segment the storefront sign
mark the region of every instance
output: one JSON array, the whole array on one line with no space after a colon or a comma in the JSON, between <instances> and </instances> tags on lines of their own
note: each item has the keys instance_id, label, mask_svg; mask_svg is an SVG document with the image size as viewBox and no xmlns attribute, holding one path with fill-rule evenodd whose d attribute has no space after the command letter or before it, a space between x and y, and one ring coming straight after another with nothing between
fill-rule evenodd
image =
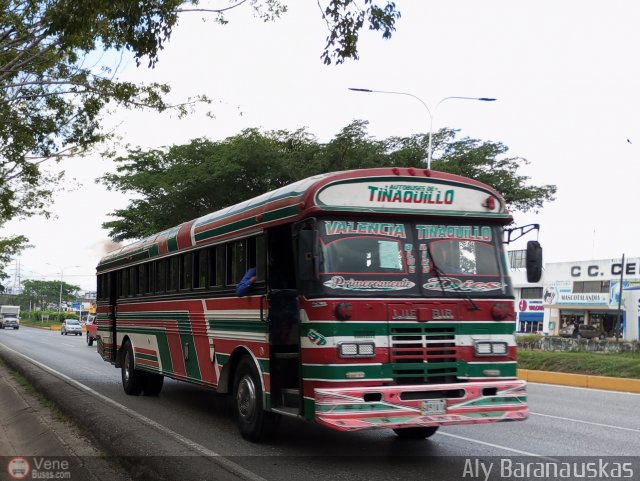
<instances>
[{"instance_id":1,"label":"storefront sign","mask_svg":"<svg viewBox=\"0 0 640 481\"><path fill-rule=\"evenodd\" d=\"M588 262L566 263L569 277L575 280L580 279L594 279L601 278L604 280L622 276L634 276L640 274L640 259L634 258L629 258L623 265L621 260L616 259Z\"/></svg>"},{"instance_id":2,"label":"storefront sign","mask_svg":"<svg viewBox=\"0 0 640 481\"><path fill-rule=\"evenodd\" d=\"M520 312L539 312L544 311L544 306L542 300L529 300L521 299L518 304L518 308Z\"/></svg>"},{"instance_id":3,"label":"storefront sign","mask_svg":"<svg viewBox=\"0 0 640 481\"><path fill-rule=\"evenodd\" d=\"M578 293L568 292L564 290L559 290L554 286L548 286L544 288L543 299L544 304L551 305L609 305L609 293Z\"/></svg>"}]
</instances>

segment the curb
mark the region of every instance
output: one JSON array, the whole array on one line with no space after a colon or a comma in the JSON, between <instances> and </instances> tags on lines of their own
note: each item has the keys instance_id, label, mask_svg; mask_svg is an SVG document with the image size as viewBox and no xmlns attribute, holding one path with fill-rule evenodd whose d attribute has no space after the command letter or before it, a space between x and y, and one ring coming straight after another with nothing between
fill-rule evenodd
<instances>
[{"instance_id":1,"label":"curb","mask_svg":"<svg viewBox=\"0 0 640 481\"><path fill-rule=\"evenodd\" d=\"M589 388L632 393L640 393L640 379L617 378L601 376L573 374L557 372L541 371L535 370L517 369L517 376L519 379L531 382Z\"/></svg>"},{"instance_id":2,"label":"curb","mask_svg":"<svg viewBox=\"0 0 640 481\"><path fill-rule=\"evenodd\" d=\"M31 325L25 324L25 327L44 330L60 331L61 329L61 324L57 324L49 326L43 326ZM86 332L86 325L82 324L82 332Z\"/></svg>"},{"instance_id":3,"label":"curb","mask_svg":"<svg viewBox=\"0 0 640 481\"><path fill-rule=\"evenodd\" d=\"M129 471L129 475L136 480L171 481L183 479L194 479L224 481L248 480L248 478L227 465L225 457L216 455L205 456L185 443L164 435L160 430L140 420L128 412L114 407L95 395L54 374L49 372L1 344L0 345L0 356L10 368L18 372L42 395L53 402L62 413L71 419L87 437Z\"/></svg>"}]
</instances>

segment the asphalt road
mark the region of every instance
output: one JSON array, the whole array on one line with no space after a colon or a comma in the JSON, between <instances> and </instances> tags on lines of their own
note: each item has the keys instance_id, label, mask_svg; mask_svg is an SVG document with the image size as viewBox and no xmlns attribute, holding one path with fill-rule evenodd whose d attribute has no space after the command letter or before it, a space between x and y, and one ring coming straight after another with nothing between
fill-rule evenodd
<instances>
[{"instance_id":1,"label":"asphalt road","mask_svg":"<svg viewBox=\"0 0 640 481\"><path fill-rule=\"evenodd\" d=\"M167 379L160 397L128 397L121 387L120 370L101 360L94 347L87 346L83 336L61 336L59 332L22 327L19 331L0 330L0 343L82 384L92 391L108 398L131 412L160 426L161 436L174 437L195 450L193 454L212 453L221 455L255 475L254 480L284 480L299 479L302 472L307 481L334 479L434 479L438 476L425 476L425 463L434 468L433 456L464 462L468 458L527 456L555 459L570 456L590 457L637 456L640 452L640 395L529 383L528 392L531 418L523 422L441 428L430 440L409 442L398 439L390 430L342 433L293 419L284 419L275 438L267 444L256 445L242 440L230 415L228 397L203 388ZM483 478L476 471L469 478ZM441 479L451 479L443 474Z\"/></svg>"}]
</instances>

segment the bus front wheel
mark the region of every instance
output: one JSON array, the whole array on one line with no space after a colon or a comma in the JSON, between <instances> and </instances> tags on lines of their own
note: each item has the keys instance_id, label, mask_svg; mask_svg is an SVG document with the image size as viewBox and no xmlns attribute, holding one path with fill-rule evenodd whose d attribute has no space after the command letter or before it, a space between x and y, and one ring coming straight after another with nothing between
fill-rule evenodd
<instances>
[{"instance_id":1,"label":"bus front wheel","mask_svg":"<svg viewBox=\"0 0 640 481\"><path fill-rule=\"evenodd\" d=\"M438 430L438 426L430 426L428 427L400 428L393 429L396 435L403 439L414 439L412 440L425 439L431 437Z\"/></svg>"},{"instance_id":2,"label":"bus front wheel","mask_svg":"<svg viewBox=\"0 0 640 481\"><path fill-rule=\"evenodd\" d=\"M145 373L135 369L134 356L133 349L130 342L128 340L123 347L123 355L122 372L121 370L123 388L128 395L140 395L143 389L145 378Z\"/></svg>"},{"instance_id":3,"label":"bus front wheel","mask_svg":"<svg viewBox=\"0 0 640 481\"><path fill-rule=\"evenodd\" d=\"M279 417L275 414L264 411L262 386L257 368L249 357L245 356L241 359L236 371L233 394L234 398L234 410L240 432L244 438L253 442L258 442L269 438L275 431Z\"/></svg>"}]
</instances>

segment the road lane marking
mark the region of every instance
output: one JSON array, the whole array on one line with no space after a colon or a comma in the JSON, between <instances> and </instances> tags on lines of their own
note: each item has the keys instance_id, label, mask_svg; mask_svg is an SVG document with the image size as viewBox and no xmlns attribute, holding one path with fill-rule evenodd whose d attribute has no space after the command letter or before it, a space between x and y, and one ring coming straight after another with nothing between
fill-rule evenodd
<instances>
[{"instance_id":1,"label":"road lane marking","mask_svg":"<svg viewBox=\"0 0 640 481\"><path fill-rule=\"evenodd\" d=\"M625 427L593 422L577 419L558 416L539 413L529 412L529 415L544 417L561 420L591 425L595 426L621 430L633 432L640 433L640 429L634 428L629 428Z\"/></svg>"},{"instance_id":2,"label":"road lane marking","mask_svg":"<svg viewBox=\"0 0 640 481\"><path fill-rule=\"evenodd\" d=\"M486 446L508 451L521 455L526 456L535 457L545 459L552 461L557 461L556 459L533 453L512 448L479 440L466 437L445 432L439 431L438 434L474 443L480 444Z\"/></svg>"},{"instance_id":3,"label":"road lane marking","mask_svg":"<svg viewBox=\"0 0 640 481\"><path fill-rule=\"evenodd\" d=\"M105 402L121 410L140 421L149 425L201 454L213 460L221 466L238 476L246 479L250 481L267 481L266 479L213 451L189 439L143 415L123 405L62 373L3 344L4 348L25 359L65 381L87 392Z\"/></svg>"},{"instance_id":4,"label":"road lane marking","mask_svg":"<svg viewBox=\"0 0 640 481\"><path fill-rule=\"evenodd\" d=\"M58 371L40 362L10 348L4 344L5 348L62 379L86 391L96 397L118 408L139 420L155 428L201 454L208 457L215 458L217 462L238 475L254 481L266 481L264 478L227 459L221 455L187 438L141 414L123 405ZM441 431L437 434L515 453L521 455L541 458L555 461L556 459L533 453L450 433ZM640 429L630 428L593 422L570 418L539 413L528 412L532 415L614 429L639 433ZM575 389L589 389L583 388L570 387ZM638 394L632 393L617 393L622 394ZM556 387L569 387L558 385Z\"/></svg>"}]
</instances>

